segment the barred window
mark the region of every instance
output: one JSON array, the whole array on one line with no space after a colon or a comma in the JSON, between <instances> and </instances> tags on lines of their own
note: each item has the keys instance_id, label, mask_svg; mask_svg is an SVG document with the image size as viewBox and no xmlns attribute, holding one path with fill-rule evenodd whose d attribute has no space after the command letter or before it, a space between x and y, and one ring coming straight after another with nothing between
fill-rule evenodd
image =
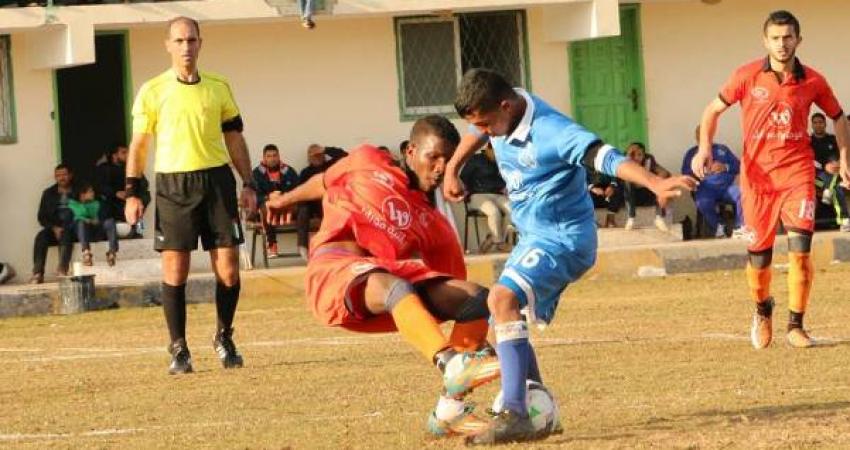
<instances>
[{"instance_id":1,"label":"barred window","mask_svg":"<svg viewBox=\"0 0 850 450\"><path fill-rule=\"evenodd\" d=\"M16 143L16 136L13 94L10 49L10 39L8 35L2 35L0 38L0 143Z\"/></svg>"},{"instance_id":2,"label":"barred window","mask_svg":"<svg viewBox=\"0 0 850 450\"><path fill-rule=\"evenodd\" d=\"M465 71L476 67L492 69L502 74L515 86L527 86L527 77L524 17L523 11L499 11L481 13L459 14L449 16L396 18L397 57L400 89L400 106L403 119L411 119L430 113L454 113L453 103L459 81Z\"/></svg>"}]
</instances>

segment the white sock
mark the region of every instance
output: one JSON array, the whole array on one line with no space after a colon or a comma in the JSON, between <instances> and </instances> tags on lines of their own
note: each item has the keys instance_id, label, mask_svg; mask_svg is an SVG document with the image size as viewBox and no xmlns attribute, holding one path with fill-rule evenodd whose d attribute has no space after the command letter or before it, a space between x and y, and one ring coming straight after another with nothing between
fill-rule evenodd
<instances>
[{"instance_id":1,"label":"white sock","mask_svg":"<svg viewBox=\"0 0 850 450\"><path fill-rule=\"evenodd\" d=\"M455 399L444 396L440 396L435 411L435 415L438 420L445 421L451 421L464 412L464 401Z\"/></svg>"}]
</instances>

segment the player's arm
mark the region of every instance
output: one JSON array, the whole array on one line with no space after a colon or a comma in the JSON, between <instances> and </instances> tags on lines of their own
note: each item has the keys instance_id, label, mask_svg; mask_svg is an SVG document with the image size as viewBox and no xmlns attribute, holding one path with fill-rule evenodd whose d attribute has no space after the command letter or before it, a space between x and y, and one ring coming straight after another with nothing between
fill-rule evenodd
<instances>
[{"instance_id":1,"label":"player's arm","mask_svg":"<svg viewBox=\"0 0 850 450\"><path fill-rule=\"evenodd\" d=\"M142 190L142 177L144 172L146 160L151 138L151 134L135 132L132 137L128 152L128 157L126 165L125 180L125 191L127 195L125 203L125 218L128 224L133 225L137 223L143 215L144 211L143 203L141 198Z\"/></svg>"},{"instance_id":2,"label":"player's arm","mask_svg":"<svg viewBox=\"0 0 850 450\"><path fill-rule=\"evenodd\" d=\"M846 188L850 188L850 123L847 117L842 114L840 117L834 120L834 129L839 151L840 174L842 181L842 185Z\"/></svg>"},{"instance_id":3,"label":"player's arm","mask_svg":"<svg viewBox=\"0 0 850 450\"><path fill-rule=\"evenodd\" d=\"M727 110L729 105L719 97L711 101L704 110L701 118L700 125L699 147L691 162L692 172L699 178L703 178L706 174L706 168L712 163L712 145L720 115Z\"/></svg>"},{"instance_id":4,"label":"player's arm","mask_svg":"<svg viewBox=\"0 0 850 450\"><path fill-rule=\"evenodd\" d=\"M272 192L267 200L266 205L270 210L281 210L289 208L300 202L320 200L323 196L326 190L324 182L324 173L318 173L288 192Z\"/></svg>"},{"instance_id":5,"label":"player's arm","mask_svg":"<svg viewBox=\"0 0 850 450\"><path fill-rule=\"evenodd\" d=\"M473 154L486 143L489 138L487 135L466 134L461 140L452 157L446 165L443 182L443 191L445 199L455 202L463 200L464 196L464 191L459 176L460 169Z\"/></svg>"}]
</instances>

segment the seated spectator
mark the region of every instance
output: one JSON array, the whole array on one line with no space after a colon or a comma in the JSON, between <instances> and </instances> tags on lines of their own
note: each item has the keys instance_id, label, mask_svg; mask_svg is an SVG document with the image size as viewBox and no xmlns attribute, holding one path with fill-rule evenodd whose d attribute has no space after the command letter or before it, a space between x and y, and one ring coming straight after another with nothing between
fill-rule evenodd
<instances>
[{"instance_id":1,"label":"seated spectator","mask_svg":"<svg viewBox=\"0 0 850 450\"><path fill-rule=\"evenodd\" d=\"M278 256L278 248L275 233L271 232L273 226L291 222L292 213L287 211L270 215L264 206L269 194L276 191L283 192L289 191L298 185L298 176L294 169L281 161L278 148L273 144L269 144L264 147L262 161L253 171L252 175L256 186L257 204L260 212L259 216L267 239L267 255L274 258Z\"/></svg>"},{"instance_id":2,"label":"seated spectator","mask_svg":"<svg viewBox=\"0 0 850 450\"><path fill-rule=\"evenodd\" d=\"M624 191L625 203L627 211L627 219L624 229L629 230L634 228L637 207L655 205L655 214L654 225L660 230L665 232L670 231L665 220L665 208L657 200L654 194L648 188L628 182L624 182ZM634 142L627 147L627 156L636 163L641 165L648 171L662 178L669 178L671 175L669 171L655 161L654 156L646 152L644 144L639 142Z\"/></svg>"},{"instance_id":3,"label":"seated spectator","mask_svg":"<svg viewBox=\"0 0 850 450\"><path fill-rule=\"evenodd\" d=\"M73 219L78 241L81 245L83 266L93 266L93 256L89 245L101 232L106 235L109 247L106 255L106 259L109 266L115 266L118 244L115 218L102 214L101 204L96 198L94 188L90 185L84 185L79 189L78 199L69 199L69 207L73 214Z\"/></svg>"},{"instance_id":4,"label":"seated spectator","mask_svg":"<svg viewBox=\"0 0 850 450\"><path fill-rule=\"evenodd\" d=\"M588 185L588 189L595 208L603 208L607 209L604 223L600 226L604 228L617 227L615 215L623 205L623 192L618 179L596 171L587 171Z\"/></svg>"},{"instance_id":5,"label":"seated spectator","mask_svg":"<svg viewBox=\"0 0 850 450\"><path fill-rule=\"evenodd\" d=\"M812 115L811 120L812 130L811 143L815 156L816 179L815 183L821 194L821 202L835 208L841 231L850 232L850 217L848 213L845 189L841 186L839 172L839 156L837 140L835 136L826 132L826 123L825 116L819 112Z\"/></svg>"},{"instance_id":6,"label":"seated spectator","mask_svg":"<svg viewBox=\"0 0 850 450\"><path fill-rule=\"evenodd\" d=\"M111 217L117 222L125 222L124 210L126 197L125 190L126 163L128 154L128 146L118 143L105 152L105 161L97 166L95 172L96 183L95 187L101 201L102 214L106 217ZM142 175L141 180L140 197L146 209L151 200L151 196L146 178Z\"/></svg>"},{"instance_id":7,"label":"seated spectator","mask_svg":"<svg viewBox=\"0 0 850 450\"><path fill-rule=\"evenodd\" d=\"M14 277L16 273L12 266L8 263L0 263L0 285L5 283Z\"/></svg>"},{"instance_id":8,"label":"seated spectator","mask_svg":"<svg viewBox=\"0 0 850 450\"><path fill-rule=\"evenodd\" d=\"M508 250L506 242L506 231L511 219L509 203L505 190L506 184L499 172L493 149L488 143L482 150L471 157L461 170L460 177L466 189L469 207L481 211L487 218L488 234L479 246L479 253L486 253L495 246L498 251L503 252Z\"/></svg>"},{"instance_id":9,"label":"seated spectator","mask_svg":"<svg viewBox=\"0 0 850 450\"><path fill-rule=\"evenodd\" d=\"M43 283L48 246L59 245L59 263L56 270L58 275L66 275L69 267L73 242L73 214L68 206L69 202L76 194L73 184L73 175L71 169L62 163L54 168L54 178L56 183L42 192L38 213L38 221L42 228L35 237L33 254L34 264L30 282L37 284Z\"/></svg>"},{"instance_id":10,"label":"seated spectator","mask_svg":"<svg viewBox=\"0 0 850 450\"><path fill-rule=\"evenodd\" d=\"M741 226L743 222L740 190L735 180L740 171L740 162L733 152L726 146L715 142L712 147L712 164L707 170L705 176L700 182L693 195L697 208L702 215L709 229L714 231L715 237L720 238L726 237L726 228L720 221L718 209L722 203L734 204L736 213L734 238L743 238L744 236ZM687 150L684 157L682 167L682 174L694 176L691 166L691 162L698 149L698 145ZM699 141L700 129L698 125L695 131L697 145Z\"/></svg>"},{"instance_id":11,"label":"seated spectator","mask_svg":"<svg viewBox=\"0 0 850 450\"><path fill-rule=\"evenodd\" d=\"M298 0L298 4L301 17L301 23L304 28L309 29L313 29L316 25L312 18L314 10L314 0Z\"/></svg>"},{"instance_id":12,"label":"seated spectator","mask_svg":"<svg viewBox=\"0 0 850 450\"><path fill-rule=\"evenodd\" d=\"M299 184L302 184L317 174L322 173L339 160L348 154L345 150L335 147L326 147L316 144L311 144L308 148L308 166L303 169L299 175ZM313 218L322 218L322 210L321 201L315 201L299 203L297 207L296 215L297 243L298 251L302 258L306 261L308 257L310 223Z\"/></svg>"}]
</instances>

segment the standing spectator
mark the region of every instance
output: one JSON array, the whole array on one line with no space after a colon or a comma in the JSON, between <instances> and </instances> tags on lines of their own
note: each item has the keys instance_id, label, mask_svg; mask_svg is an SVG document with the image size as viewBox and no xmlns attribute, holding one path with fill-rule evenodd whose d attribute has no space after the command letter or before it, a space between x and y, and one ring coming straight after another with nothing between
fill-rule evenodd
<instances>
[{"instance_id":1,"label":"standing spectator","mask_svg":"<svg viewBox=\"0 0 850 450\"><path fill-rule=\"evenodd\" d=\"M54 178L56 183L42 192L38 213L38 221L42 228L37 234L34 241L34 265L30 282L36 284L43 283L48 246L59 245L59 263L56 271L58 275L66 275L69 267L73 242L73 232L71 228L73 215L69 207L69 202L75 195L73 184L73 175L71 169L64 164L58 164L54 170Z\"/></svg>"},{"instance_id":2,"label":"standing spectator","mask_svg":"<svg viewBox=\"0 0 850 450\"><path fill-rule=\"evenodd\" d=\"M670 231L665 221L665 209L658 201L656 196L647 188L628 182L624 182L624 191L625 203L627 211L627 220L624 228L631 231L634 227L637 206L642 206L655 205L655 214L654 225L660 230L665 232ZM659 164L657 162L654 156L646 152L645 144L638 142L633 142L627 148L627 156L632 160L643 167L648 171L662 178L669 178L671 175L669 171Z\"/></svg>"},{"instance_id":3,"label":"standing spectator","mask_svg":"<svg viewBox=\"0 0 850 450\"><path fill-rule=\"evenodd\" d=\"M850 231L850 220L848 214L845 191L840 183L838 144L835 136L826 132L826 118L822 113L818 112L811 116L812 134L810 138L815 157L814 163L816 170L815 185L822 189L821 202L827 205L834 205L841 231Z\"/></svg>"},{"instance_id":4,"label":"standing spectator","mask_svg":"<svg viewBox=\"0 0 850 450\"><path fill-rule=\"evenodd\" d=\"M322 173L340 159L348 154L345 150L335 147L324 147L318 144L311 144L308 148L308 166L301 170L299 177L299 185L306 183L310 178L317 174ZM305 201L297 204L296 216L297 244L298 252L305 261L309 258L309 243L310 221L314 218L322 218L322 201Z\"/></svg>"},{"instance_id":5,"label":"standing spectator","mask_svg":"<svg viewBox=\"0 0 850 450\"><path fill-rule=\"evenodd\" d=\"M281 161L278 147L273 144L267 144L263 150L263 158L259 165L253 169L252 177L257 187L257 204L260 210L259 216L267 239L267 256L275 259L278 255L278 249L276 235L273 231L273 226L287 221L282 216L290 213L269 215L266 210L265 203L270 193L275 192L287 192L298 185L298 175L294 169Z\"/></svg>"},{"instance_id":6,"label":"standing spectator","mask_svg":"<svg viewBox=\"0 0 850 450\"><path fill-rule=\"evenodd\" d=\"M736 156L727 146L717 143L712 143L712 165L706 169L706 173L694 193L694 199L698 210L704 219L709 229L713 231L716 238L726 238L726 230L720 219L718 209L723 204L733 204L735 208L735 228L732 234L733 238L744 238L743 225L743 213L741 201L741 192L736 180L740 172L740 161ZM692 161L698 150L698 145L687 150L683 159L681 171L683 175L693 176ZM697 126L695 132L696 143L699 144L700 126Z\"/></svg>"},{"instance_id":7,"label":"standing spectator","mask_svg":"<svg viewBox=\"0 0 850 450\"><path fill-rule=\"evenodd\" d=\"M83 266L92 266L93 258L90 248L90 243L96 235L102 231L107 237L109 248L106 254L107 264L114 267L118 248L118 243L115 219L104 214L100 203L96 198L94 188L88 184L82 186L79 190L79 200L73 199L69 200L69 207L73 213L73 219L78 240L81 246Z\"/></svg>"},{"instance_id":8,"label":"standing spectator","mask_svg":"<svg viewBox=\"0 0 850 450\"><path fill-rule=\"evenodd\" d=\"M225 369L243 367L243 358L233 343L233 322L240 294L240 283L238 246L245 241L240 224L236 182L230 164L238 171L242 181L240 200L250 213L256 210L256 187L253 181L249 154L243 134L243 122L229 83L225 77L198 69L197 61L202 43L198 21L187 17L176 17L167 23L166 48L171 57L171 68L144 83L137 94L133 107L133 137L128 158L125 214L129 224L135 224L143 215L143 206L138 194L147 153L152 137L157 136L155 161L156 183L156 217L154 247L162 256L162 302L170 338L169 350L172 360L169 369L170 374L193 372L191 356L186 340L186 286L192 251L197 248L199 238L209 255L216 278L215 296L217 319L213 347Z\"/></svg>"},{"instance_id":9,"label":"standing spectator","mask_svg":"<svg viewBox=\"0 0 850 450\"><path fill-rule=\"evenodd\" d=\"M506 232L507 226L510 222L510 212L509 201L505 193L506 184L499 172L492 146L489 143L467 161L461 171L460 177L465 186L469 207L479 210L486 215L489 233L479 247L480 253L485 253L495 245L499 252L507 251L506 241Z\"/></svg>"},{"instance_id":10,"label":"standing spectator","mask_svg":"<svg viewBox=\"0 0 850 450\"><path fill-rule=\"evenodd\" d=\"M113 218L117 222L125 221L124 213L126 196L125 187L126 165L128 154L128 147L123 144L116 144L105 153L105 161L97 166L95 171L96 183L96 190L102 201L102 214ZM145 208L151 200L147 179L142 176L140 197Z\"/></svg>"},{"instance_id":11,"label":"standing spectator","mask_svg":"<svg viewBox=\"0 0 850 450\"><path fill-rule=\"evenodd\" d=\"M588 190L594 206L594 208L603 208L607 209L605 220L601 226L604 228L613 228L617 227L615 216L623 205L623 191L617 178L597 171L587 170Z\"/></svg>"}]
</instances>

